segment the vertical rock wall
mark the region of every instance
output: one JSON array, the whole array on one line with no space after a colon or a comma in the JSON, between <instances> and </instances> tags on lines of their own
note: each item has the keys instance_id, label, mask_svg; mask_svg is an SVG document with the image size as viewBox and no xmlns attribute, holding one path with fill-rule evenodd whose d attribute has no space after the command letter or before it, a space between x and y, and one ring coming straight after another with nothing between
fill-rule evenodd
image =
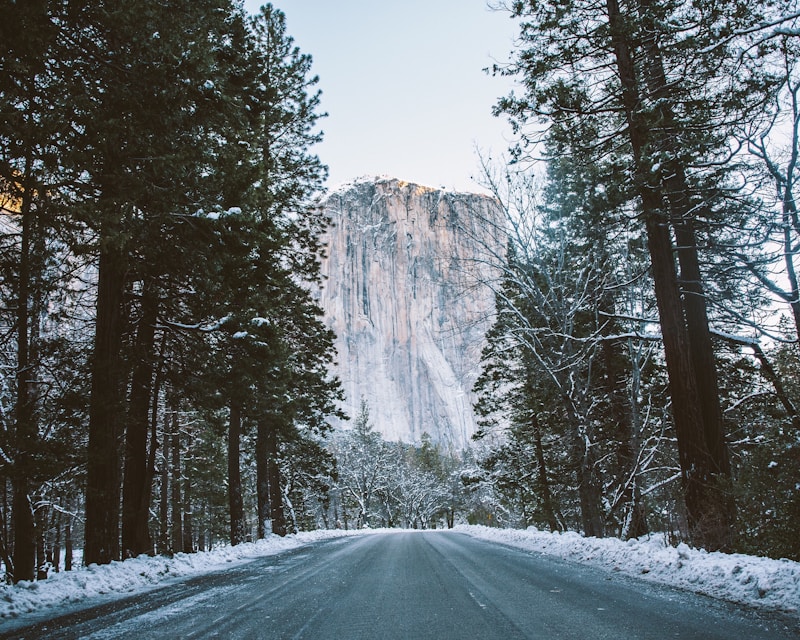
<instances>
[{"instance_id":1,"label":"vertical rock wall","mask_svg":"<svg viewBox=\"0 0 800 640\"><path fill-rule=\"evenodd\" d=\"M494 302L490 289L481 284L493 275L486 252L498 253L498 214L496 202L487 196L440 191L391 179L359 180L332 193L323 204L334 225L327 234L327 256L321 267L325 281L319 298L329 325L337 333L338 369L346 395L345 411L355 417L362 396L368 401L374 426L386 439L417 443L424 431L446 447L461 449L476 429L472 388L479 371L479 361L485 334L491 322Z\"/></svg>"}]
</instances>

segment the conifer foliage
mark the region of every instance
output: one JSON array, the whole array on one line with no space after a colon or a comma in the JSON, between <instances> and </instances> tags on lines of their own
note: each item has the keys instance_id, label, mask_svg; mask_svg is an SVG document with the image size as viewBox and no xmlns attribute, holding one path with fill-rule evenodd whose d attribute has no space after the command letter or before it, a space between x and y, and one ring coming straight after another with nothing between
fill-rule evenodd
<instances>
[{"instance_id":1,"label":"conifer foliage","mask_svg":"<svg viewBox=\"0 0 800 640\"><path fill-rule=\"evenodd\" d=\"M0 5L3 32L0 74L0 194L2 198L2 460L3 501L0 554L10 580L43 578L69 532L68 546L83 542L85 563L103 563L144 553L190 551L224 535L222 521L229 519L233 544L249 537L250 473L258 469L258 502L271 506L269 517L259 508L258 518L284 534L282 498L287 475L320 454L318 445L299 446L322 437L340 391L328 370L333 358L332 338L309 291L318 281L319 236L328 222L313 205L327 172L311 148L319 139L320 98L309 56L300 52L287 32L285 15L268 3L252 18L231 0L136 0L122 4L43 0L21 3L10 0ZM228 500L218 494L227 484Z\"/></svg>"},{"instance_id":2,"label":"conifer foliage","mask_svg":"<svg viewBox=\"0 0 800 640\"><path fill-rule=\"evenodd\" d=\"M485 369L479 384L488 431L504 423L508 442L486 458L486 472L510 483L505 500L540 522L559 523L559 513L589 535L637 535L648 529L646 503L670 504L665 488L680 480L676 503L650 514L676 513L675 522L659 524L710 550L750 547L757 524L746 485L754 482L753 462L760 456L796 455L796 445L753 454L754 433L771 421L741 414L745 405L755 411L757 394L768 394L780 421L797 424L795 404L780 366L790 349L762 349L796 337L796 217L793 188L797 155L796 60L798 5L794 2L673 2L660 0L547 2L523 0L504 5L520 23L519 45L508 64L494 70L519 79L519 91L497 102L496 114L508 117L521 139L506 175L499 180L488 171L489 183L506 207L512 232L497 294L498 319L485 354ZM522 483L505 462L531 443L535 471ZM547 173L541 190L527 182L523 161L543 158ZM788 306L794 330L774 326L776 301ZM776 500L765 511L784 525L796 516ZM575 472L573 489L564 480Z\"/></svg>"}]
</instances>

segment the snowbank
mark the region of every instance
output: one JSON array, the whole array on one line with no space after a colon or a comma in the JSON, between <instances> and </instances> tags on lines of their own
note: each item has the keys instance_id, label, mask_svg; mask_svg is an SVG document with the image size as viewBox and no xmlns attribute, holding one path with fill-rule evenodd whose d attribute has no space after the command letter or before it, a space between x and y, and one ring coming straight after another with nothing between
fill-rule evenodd
<instances>
[{"instance_id":1,"label":"snowbank","mask_svg":"<svg viewBox=\"0 0 800 640\"><path fill-rule=\"evenodd\" d=\"M113 562L107 565L93 565L70 572L53 573L46 581L31 582L23 581L14 586L0 586L0 620L15 617L49 607L55 607L77 602L89 597L117 593L127 595L153 587L169 579L212 571L229 566L235 562L276 554L326 539L352 535L362 535L360 531L331 530L301 533L284 537L274 536L252 543L221 547L210 551L187 554L179 553L171 558L162 556L150 557L145 555L122 562Z\"/></svg>"},{"instance_id":2,"label":"snowbank","mask_svg":"<svg viewBox=\"0 0 800 640\"><path fill-rule=\"evenodd\" d=\"M730 554L694 549L682 543L676 548L666 544L663 536L635 539L626 542L615 538L585 538L574 532L554 533L540 531L533 527L526 530L499 529L480 526L460 525L457 530L475 537L624 573L629 575L761 609L787 612L797 614L800 609L800 563L788 560L777 560L740 554Z\"/></svg>"},{"instance_id":3,"label":"snowbank","mask_svg":"<svg viewBox=\"0 0 800 640\"><path fill-rule=\"evenodd\" d=\"M461 525L454 530L476 537L599 567L656 582L763 609L797 614L800 609L800 563L736 554L711 553L681 544L676 548L667 545L661 535L625 542L612 538L584 538L576 533L553 534L534 529L517 530ZM249 559L276 554L326 539L399 530L376 529L356 531L331 530L302 533L285 537L272 536L264 540L192 554L177 554L171 558L146 556L100 566L94 565L74 571L55 574L41 582L23 582L15 586L0 586L0 621L48 608L63 607L94 596L128 595L155 587L171 579L218 570Z\"/></svg>"}]
</instances>

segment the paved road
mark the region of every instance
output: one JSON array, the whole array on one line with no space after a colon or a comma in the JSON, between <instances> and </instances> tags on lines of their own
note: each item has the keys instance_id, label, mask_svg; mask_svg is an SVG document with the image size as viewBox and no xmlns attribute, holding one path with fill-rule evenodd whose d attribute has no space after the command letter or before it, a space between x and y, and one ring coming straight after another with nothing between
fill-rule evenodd
<instances>
[{"instance_id":1,"label":"paved road","mask_svg":"<svg viewBox=\"0 0 800 640\"><path fill-rule=\"evenodd\" d=\"M0 637L63 639L188 639L192 638L354 640L362 639L513 640L524 638L598 640L606 639L761 640L799 637L795 619L778 616L760 616L743 608L621 576L478 540L451 532L403 532L334 540L273 557L263 558L222 572L194 578L141 595L69 615L25 629L0 631Z\"/></svg>"}]
</instances>

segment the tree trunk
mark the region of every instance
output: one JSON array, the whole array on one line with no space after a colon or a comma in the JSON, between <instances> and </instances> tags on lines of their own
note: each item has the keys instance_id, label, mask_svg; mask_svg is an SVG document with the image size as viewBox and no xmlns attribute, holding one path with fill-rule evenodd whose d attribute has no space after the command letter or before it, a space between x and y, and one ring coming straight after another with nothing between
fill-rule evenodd
<instances>
[{"instance_id":1,"label":"tree trunk","mask_svg":"<svg viewBox=\"0 0 800 640\"><path fill-rule=\"evenodd\" d=\"M59 510L54 513L53 523L54 531L54 538L52 550L52 562L53 568L56 573L60 573L61 555L61 540L62 522L64 518L63 513Z\"/></svg>"},{"instance_id":2,"label":"tree trunk","mask_svg":"<svg viewBox=\"0 0 800 640\"><path fill-rule=\"evenodd\" d=\"M666 163L664 169L663 188L670 211L670 219L675 235L680 273L680 285L682 292L691 359L696 378L708 458L706 463L707 483L714 486L720 478L725 484L731 473L719 396L717 373L708 317L706 297L703 287L695 230L696 204L692 201L690 188L684 167L677 159ZM658 103L659 127L655 132L657 145L673 159L678 157L674 133L677 129L673 110L670 106L669 93L660 50L654 36L655 30L648 0L642 0L639 7L640 17L650 35L645 41L646 73L650 98ZM727 504L719 513L721 544L727 546L726 540L730 535L729 529L733 515L733 507L730 497L723 492L713 498Z\"/></svg>"},{"instance_id":3,"label":"tree trunk","mask_svg":"<svg viewBox=\"0 0 800 640\"><path fill-rule=\"evenodd\" d=\"M72 511L73 501L71 497L68 497L67 504L67 512L64 525L64 571L71 571L73 567L73 549L72 526Z\"/></svg>"},{"instance_id":4,"label":"tree trunk","mask_svg":"<svg viewBox=\"0 0 800 640\"><path fill-rule=\"evenodd\" d=\"M287 532L286 523L284 512L279 463L278 454L278 442L277 431L274 422L267 431L267 455L269 486L269 492L270 512L272 524L272 532L277 535L281 536L285 536Z\"/></svg>"},{"instance_id":5,"label":"tree trunk","mask_svg":"<svg viewBox=\"0 0 800 640\"><path fill-rule=\"evenodd\" d=\"M178 412L172 407L170 407L169 414L169 418L165 418L162 437L163 443L160 477L159 516L160 523L159 544L159 553L164 553L168 552L170 545L169 512L169 466L170 455L169 446L170 441L168 434L169 425L172 418Z\"/></svg>"},{"instance_id":6,"label":"tree trunk","mask_svg":"<svg viewBox=\"0 0 800 640\"><path fill-rule=\"evenodd\" d=\"M649 533L649 527L638 481L639 464L638 459L641 443L642 425L638 402L638 398L641 391L641 372L639 355L634 350L630 340L628 346L632 361L629 390L630 422L625 444L620 451L621 482L623 487L620 499L627 507L627 511L624 515L620 535L624 539L637 538Z\"/></svg>"},{"instance_id":7,"label":"tree trunk","mask_svg":"<svg viewBox=\"0 0 800 640\"><path fill-rule=\"evenodd\" d=\"M135 361L132 376L125 444L125 469L122 504L122 540L123 558L134 557L144 553L152 553L152 541L149 531L149 512L148 461L147 441L150 424L150 409L155 365L154 356L155 327L158 311L158 301L153 283L146 281L143 286L141 301L141 311L137 331L136 342L133 352Z\"/></svg>"},{"instance_id":8,"label":"tree trunk","mask_svg":"<svg viewBox=\"0 0 800 640\"><path fill-rule=\"evenodd\" d=\"M48 576L47 563L47 549L45 533L46 523L46 519L44 509L41 508L37 510L36 519L36 579L39 581L46 580Z\"/></svg>"},{"instance_id":9,"label":"tree trunk","mask_svg":"<svg viewBox=\"0 0 800 640\"><path fill-rule=\"evenodd\" d=\"M121 352L123 329L123 297L125 285L125 261L123 251L107 242L100 251L97 292L97 308L91 391L87 456L86 505L84 564L106 564L120 557L119 524L120 503L119 451L119 418L124 407L123 388L121 380L123 370Z\"/></svg>"},{"instance_id":10,"label":"tree trunk","mask_svg":"<svg viewBox=\"0 0 800 640\"><path fill-rule=\"evenodd\" d=\"M182 479L183 497L182 503L183 523L183 538L182 545L184 553L190 553L194 551L192 512L192 499L190 470L187 461L191 458L187 455L184 459ZM187 435L185 446L185 450L189 453L191 446L191 437Z\"/></svg>"},{"instance_id":11,"label":"tree trunk","mask_svg":"<svg viewBox=\"0 0 800 640\"><path fill-rule=\"evenodd\" d=\"M164 359L164 350L166 342L166 337L162 337L160 355L158 359L157 370L152 392L152 401L150 405L150 417L149 421L150 439L146 471L146 476L142 498L142 507L147 513L147 519L139 519L139 525L145 527L145 532L139 531L139 537L146 535L150 537L149 519L156 472L156 464L159 445L158 431L159 411L159 403L161 395ZM155 552L154 543L151 537L149 554ZM162 531L159 527L159 536Z\"/></svg>"},{"instance_id":12,"label":"tree trunk","mask_svg":"<svg viewBox=\"0 0 800 640\"><path fill-rule=\"evenodd\" d=\"M585 537L603 537L604 533L603 519L600 507L602 494L601 489L594 477L594 457L590 448L586 446L585 439L578 433L575 441L577 470L576 474L582 522Z\"/></svg>"},{"instance_id":13,"label":"tree trunk","mask_svg":"<svg viewBox=\"0 0 800 640\"><path fill-rule=\"evenodd\" d=\"M265 538L267 534L267 523L270 519L270 482L268 468L268 459L269 455L268 444L270 426L266 417L262 416L257 421L257 435L255 447L256 459L256 478L258 523L257 534L259 539Z\"/></svg>"},{"instance_id":14,"label":"tree trunk","mask_svg":"<svg viewBox=\"0 0 800 640\"><path fill-rule=\"evenodd\" d=\"M34 519L30 503L27 478L15 474L12 478L12 528L14 532L13 577L14 583L24 580L32 581L35 577L36 553L36 543ZM19 538L21 532L29 532L29 538Z\"/></svg>"},{"instance_id":15,"label":"tree trunk","mask_svg":"<svg viewBox=\"0 0 800 640\"><path fill-rule=\"evenodd\" d=\"M190 486L190 479L185 475L183 485L183 540L182 545L184 553L192 553L194 550L194 538L192 514L192 506Z\"/></svg>"},{"instance_id":16,"label":"tree trunk","mask_svg":"<svg viewBox=\"0 0 800 640\"><path fill-rule=\"evenodd\" d=\"M241 404L236 400L232 400L230 407L229 429L228 436L228 490L230 518L230 537L231 545L236 545L245 541L245 527L240 462L241 417Z\"/></svg>"},{"instance_id":17,"label":"tree trunk","mask_svg":"<svg viewBox=\"0 0 800 640\"><path fill-rule=\"evenodd\" d=\"M156 469L156 459L159 446L158 437L158 411L160 388L159 377L158 373L153 390L149 428L150 432L150 444L148 452L144 485L140 506L140 516L137 520L138 525L137 537L140 541L146 539L149 543L147 553L151 555L155 553L154 543L150 531L150 509Z\"/></svg>"},{"instance_id":18,"label":"tree trunk","mask_svg":"<svg viewBox=\"0 0 800 640\"><path fill-rule=\"evenodd\" d=\"M33 217L33 188L29 175L32 168L32 155L29 149L27 154L21 208L21 220L22 224L16 321L17 340L16 404L15 443L16 453L12 469L12 520L14 535L14 583L24 580L33 581L35 573L35 525L29 497L29 480L31 472L33 449L38 432L35 422L35 363L31 357L30 328L32 263L31 254L35 227Z\"/></svg>"},{"instance_id":19,"label":"tree trunk","mask_svg":"<svg viewBox=\"0 0 800 640\"><path fill-rule=\"evenodd\" d=\"M628 123L628 132L635 163L635 176L641 200L663 340L684 489L684 493L692 542L712 550L725 548L729 542L730 524L717 487L713 478L714 471L708 446L703 407L709 404L701 401L689 334L683 312L683 305L675 269L672 240L669 231L669 217L663 209L665 198L659 187L651 183L650 167L645 166L643 158L650 142L648 126L641 113L639 86L633 61L625 23L616 0L606 0L619 77L622 85L622 97ZM718 403L718 396L708 400Z\"/></svg>"},{"instance_id":20,"label":"tree trunk","mask_svg":"<svg viewBox=\"0 0 800 640\"><path fill-rule=\"evenodd\" d=\"M9 527L9 519L13 517L12 513L9 509L8 499L9 495L9 479L3 475L1 488L2 490L2 509L0 512L0 558L5 566L5 575L6 581L13 580L14 568L12 556L13 550ZM12 504L13 502L13 482L12 484Z\"/></svg>"},{"instance_id":21,"label":"tree trunk","mask_svg":"<svg viewBox=\"0 0 800 640\"><path fill-rule=\"evenodd\" d=\"M538 484L542 502L542 510L549 527L552 532L558 531L559 527L555 514L548 476L547 473L542 440L541 426L538 420L538 416L534 413L531 418L535 447L535 452L538 468ZM449 521L447 527L452 528Z\"/></svg>"},{"instance_id":22,"label":"tree trunk","mask_svg":"<svg viewBox=\"0 0 800 640\"><path fill-rule=\"evenodd\" d=\"M177 409L173 414L172 431L170 435L171 465L170 481L171 495L171 509L172 519L171 534L172 552L178 553L183 551L183 512L181 500L181 442Z\"/></svg>"}]
</instances>

